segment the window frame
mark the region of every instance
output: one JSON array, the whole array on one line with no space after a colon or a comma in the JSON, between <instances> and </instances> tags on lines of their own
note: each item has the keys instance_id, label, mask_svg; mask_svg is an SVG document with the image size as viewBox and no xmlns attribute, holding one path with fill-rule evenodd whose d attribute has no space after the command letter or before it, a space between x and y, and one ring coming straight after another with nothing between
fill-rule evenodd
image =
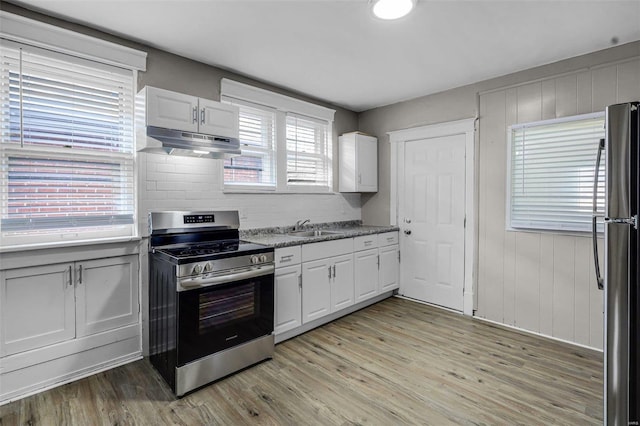
<instances>
[{"instance_id":1,"label":"window frame","mask_svg":"<svg viewBox=\"0 0 640 426\"><path fill-rule=\"evenodd\" d=\"M92 69L114 71L124 76L127 82L125 92L130 101L127 105L131 116L124 126L130 128L127 133L129 140L125 152L100 151L94 148L69 148L46 144L15 144L15 142L0 142L0 164L4 164L0 169L0 193L4 199L2 216L8 215L9 167L9 158L14 157L30 158L36 161L49 158L55 161L63 161L67 159L80 162L96 162L112 164L118 164L121 171L119 176L129 176L122 185L130 188L130 201L127 205L131 206L131 223L121 224L93 224L82 228L56 227L47 228L40 231L29 230L21 231L7 231L0 228L0 251L12 251L31 248L53 247L116 241L129 241L139 239L138 222L138 183L135 138L135 97L137 81L137 70L130 67L123 67L75 56L66 52L53 49L45 49L22 42L19 43L5 38L0 33L0 44L8 49L18 49L55 61L60 61L81 66L88 66Z\"/></svg>"},{"instance_id":2,"label":"window frame","mask_svg":"<svg viewBox=\"0 0 640 426\"><path fill-rule=\"evenodd\" d=\"M277 110L273 108L245 100L241 100L225 96L221 96L221 102L238 106L241 111L243 107L256 109L273 113L273 138L271 142L271 148L270 153L272 157L273 175L274 179L272 184L253 184L249 183L245 184L238 182L226 182L224 178L224 173L225 167L223 161L222 170L222 179L223 187L225 192L244 192L248 191L255 192L276 192L278 184L278 167L277 154L278 150L277 143L277 136L278 132L277 125ZM242 141L240 139L240 149L243 150ZM263 149L266 153L269 150ZM247 150L251 151L252 147Z\"/></svg>"},{"instance_id":3,"label":"window frame","mask_svg":"<svg viewBox=\"0 0 640 426\"><path fill-rule=\"evenodd\" d=\"M328 194L334 193L333 174L333 147L334 143L333 124L335 110L246 84L223 78L221 82L220 101L238 104L244 103L275 111L275 165L276 183L275 188L266 189L255 185L245 185L224 182L224 167L221 167L220 177L223 193L251 193ZM326 186L302 185L289 185L287 181L287 143L286 132L287 114L292 114L315 121L326 122L326 128L327 170L328 182Z\"/></svg>"},{"instance_id":4,"label":"window frame","mask_svg":"<svg viewBox=\"0 0 640 426\"><path fill-rule=\"evenodd\" d=\"M505 204L505 230L512 232L520 232L543 233L561 234L579 236L584 236L592 232L590 223L588 229L574 229L559 226L555 227L527 227L513 226L512 221L512 181L513 177L512 164L513 140L514 130L525 128L556 125L558 124L597 119L602 119L604 125L605 111L599 111L597 112L589 113L525 123L512 124L507 127L506 173ZM600 173L604 171L605 163L603 157L600 167ZM602 233L602 227L599 226L598 233ZM600 185L603 185L603 180L600 180ZM605 132L603 128L603 137ZM594 149L594 156L596 152Z\"/></svg>"}]
</instances>

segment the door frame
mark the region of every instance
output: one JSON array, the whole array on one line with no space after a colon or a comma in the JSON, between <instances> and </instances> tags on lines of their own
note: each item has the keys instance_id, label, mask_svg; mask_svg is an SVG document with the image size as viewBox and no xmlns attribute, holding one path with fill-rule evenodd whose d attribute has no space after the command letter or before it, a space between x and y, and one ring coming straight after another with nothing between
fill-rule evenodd
<instances>
[{"instance_id":1,"label":"door frame","mask_svg":"<svg viewBox=\"0 0 640 426\"><path fill-rule=\"evenodd\" d=\"M463 313L468 316L472 316L477 306L477 246L477 192L476 165L477 151L475 125L477 119L472 118L423 126L387 132L391 146L390 177L390 224L398 226L402 226L398 223L399 207L399 196L404 189L403 184L404 168L404 155L406 143L413 141L464 134L465 138L465 203L464 272ZM402 267L400 273L402 283Z\"/></svg>"}]
</instances>

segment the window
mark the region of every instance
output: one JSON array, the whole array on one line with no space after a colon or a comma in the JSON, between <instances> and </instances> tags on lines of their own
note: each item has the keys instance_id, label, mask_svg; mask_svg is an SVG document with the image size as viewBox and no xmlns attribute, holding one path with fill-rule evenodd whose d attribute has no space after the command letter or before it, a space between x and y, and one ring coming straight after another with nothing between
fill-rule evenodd
<instances>
[{"instance_id":1,"label":"window","mask_svg":"<svg viewBox=\"0 0 640 426\"><path fill-rule=\"evenodd\" d=\"M291 114L288 114L286 120L287 173L287 186L307 186L330 187L331 153L329 148L327 123Z\"/></svg>"},{"instance_id":2,"label":"window","mask_svg":"<svg viewBox=\"0 0 640 426\"><path fill-rule=\"evenodd\" d=\"M276 114L274 110L246 102L231 101L240 108L239 119L239 136L242 155L225 160L224 165L224 184L267 189L276 189L276 176L275 123Z\"/></svg>"},{"instance_id":3,"label":"window","mask_svg":"<svg viewBox=\"0 0 640 426\"><path fill-rule=\"evenodd\" d=\"M604 117L602 113L592 114L511 126L509 130L509 202L507 208L508 223L511 228L542 230L590 232L593 206L593 190L595 163L600 138L604 138ZM598 210L602 211L604 207L604 159L602 159L599 176L599 184L597 196Z\"/></svg>"},{"instance_id":4,"label":"window","mask_svg":"<svg viewBox=\"0 0 640 426\"><path fill-rule=\"evenodd\" d=\"M240 138L242 155L225 161L224 168L224 183L226 189L254 190L269 190L283 192L327 192L332 190L332 122L335 111L320 106L282 95L229 80L223 78L221 86L222 101L237 105L240 109Z\"/></svg>"},{"instance_id":5,"label":"window","mask_svg":"<svg viewBox=\"0 0 640 426\"><path fill-rule=\"evenodd\" d=\"M2 246L110 237L131 236L135 231L133 115L133 71L9 42L3 41L0 47L0 192L0 241Z\"/></svg>"}]
</instances>

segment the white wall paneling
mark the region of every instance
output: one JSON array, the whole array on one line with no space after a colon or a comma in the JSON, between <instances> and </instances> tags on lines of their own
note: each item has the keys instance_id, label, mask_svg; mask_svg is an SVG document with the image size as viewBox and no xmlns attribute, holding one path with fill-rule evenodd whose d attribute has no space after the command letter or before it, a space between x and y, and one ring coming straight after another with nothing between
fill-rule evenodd
<instances>
[{"instance_id":1,"label":"white wall paneling","mask_svg":"<svg viewBox=\"0 0 640 426\"><path fill-rule=\"evenodd\" d=\"M601 111L609 104L640 99L640 59L633 58L551 78L487 92L480 94L479 181L479 225L478 305L477 316L511 326L591 347L601 349L603 342L603 292L596 288L590 235L567 235L537 232L505 231L507 152L507 127L513 124Z\"/></svg>"}]
</instances>

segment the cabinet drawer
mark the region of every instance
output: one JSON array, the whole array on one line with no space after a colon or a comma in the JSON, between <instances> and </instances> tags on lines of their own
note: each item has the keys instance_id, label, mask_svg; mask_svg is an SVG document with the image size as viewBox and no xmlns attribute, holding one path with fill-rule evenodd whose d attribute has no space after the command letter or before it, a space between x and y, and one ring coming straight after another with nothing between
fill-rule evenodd
<instances>
[{"instance_id":1,"label":"cabinet drawer","mask_svg":"<svg viewBox=\"0 0 640 426\"><path fill-rule=\"evenodd\" d=\"M299 246L294 246L275 249L275 268L301 263L301 246L297 245Z\"/></svg>"},{"instance_id":2,"label":"cabinet drawer","mask_svg":"<svg viewBox=\"0 0 640 426\"><path fill-rule=\"evenodd\" d=\"M396 244L398 244L398 231L391 231L393 232L389 232L378 234L378 245L381 247Z\"/></svg>"},{"instance_id":3,"label":"cabinet drawer","mask_svg":"<svg viewBox=\"0 0 640 426\"><path fill-rule=\"evenodd\" d=\"M378 234L374 234L370 235L366 235L362 236L354 237L354 251L360 251L378 247Z\"/></svg>"},{"instance_id":4,"label":"cabinet drawer","mask_svg":"<svg viewBox=\"0 0 640 426\"><path fill-rule=\"evenodd\" d=\"M353 238L344 238L346 239L341 239L315 243L305 244L302 247L302 261L305 262L354 252L353 251Z\"/></svg>"}]
</instances>

